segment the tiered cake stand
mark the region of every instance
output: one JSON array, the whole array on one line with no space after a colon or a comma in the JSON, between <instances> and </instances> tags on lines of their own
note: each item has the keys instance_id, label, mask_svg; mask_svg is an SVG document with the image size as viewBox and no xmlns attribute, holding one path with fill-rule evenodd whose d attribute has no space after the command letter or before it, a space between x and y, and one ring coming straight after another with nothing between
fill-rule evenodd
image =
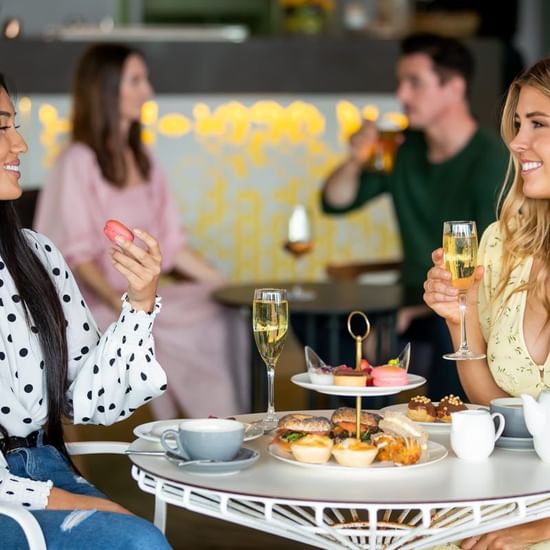
<instances>
[{"instance_id":1,"label":"tiered cake stand","mask_svg":"<svg viewBox=\"0 0 550 550\"><path fill-rule=\"evenodd\" d=\"M291 382L306 389L329 395L335 396L356 397L356 437L360 440L360 419L362 407L362 397L384 396L397 394L403 391L413 389L426 383L426 379L420 375L407 374L408 378L408 384L401 386L390 386L382 387L368 386L362 387L316 384L311 383L309 377L309 373L302 373L291 376ZM366 314L360 311L354 311L349 314L347 321L347 328L355 343L355 370L359 371L361 367L362 351L363 343L369 335L371 330L371 326ZM352 321L355 316L363 319L365 324L365 331L361 334L356 333L352 328ZM408 369L408 360L404 368Z\"/></svg>"}]
</instances>

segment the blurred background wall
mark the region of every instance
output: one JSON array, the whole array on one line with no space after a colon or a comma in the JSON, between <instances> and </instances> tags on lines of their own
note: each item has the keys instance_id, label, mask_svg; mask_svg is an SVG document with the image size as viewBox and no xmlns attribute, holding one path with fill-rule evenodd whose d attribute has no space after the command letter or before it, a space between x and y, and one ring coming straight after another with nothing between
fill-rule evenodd
<instances>
[{"instance_id":1,"label":"blurred background wall","mask_svg":"<svg viewBox=\"0 0 550 550\"><path fill-rule=\"evenodd\" d=\"M132 43L145 50L157 96L143 109L144 137L166 169L191 242L234 281L324 278L327 262L399 258L400 246L390 201L384 196L360 212L340 218L327 218L318 211L320 181L345 153L347 140L365 115L375 119L400 112L394 96L394 68L400 37L412 30L435 30L464 38L474 51L478 67L472 102L482 125L496 128L499 104L506 82L519 64L533 61L549 48L550 5L540 0L490 2L386 0L142 0L6 0L0 3L0 20L4 36L0 44L0 66L15 86L22 132L32 148L23 161L23 180L26 187L39 187L53 159L67 139L70 82L76 59L89 41L114 40ZM292 205L299 202L309 206L314 221L316 248L298 264L282 250L286 220Z\"/></svg>"}]
</instances>

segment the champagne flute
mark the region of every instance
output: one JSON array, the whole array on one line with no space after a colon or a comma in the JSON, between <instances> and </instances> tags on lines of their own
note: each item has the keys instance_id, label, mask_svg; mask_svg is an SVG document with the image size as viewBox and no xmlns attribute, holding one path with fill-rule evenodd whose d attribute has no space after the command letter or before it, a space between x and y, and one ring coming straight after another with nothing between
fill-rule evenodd
<instances>
[{"instance_id":1,"label":"champagne flute","mask_svg":"<svg viewBox=\"0 0 550 550\"><path fill-rule=\"evenodd\" d=\"M276 364L284 344L288 328L288 308L287 293L285 289L256 289L254 293L253 310L252 317L254 338L259 352L267 367L268 385L268 407L266 416L259 422L265 432L277 428L278 419L275 413L274 402L274 374Z\"/></svg>"},{"instance_id":2,"label":"champagne flute","mask_svg":"<svg viewBox=\"0 0 550 550\"><path fill-rule=\"evenodd\" d=\"M466 298L467 292L474 283L474 277L477 264L477 250L478 246L476 225L474 221L444 221L443 239L444 259L445 268L451 272L451 285L459 290L458 296L460 316L460 345L458 350L453 353L443 355L444 359L455 360L472 360L483 359L487 355L471 351L468 345L466 326Z\"/></svg>"},{"instance_id":3,"label":"champagne flute","mask_svg":"<svg viewBox=\"0 0 550 550\"><path fill-rule=\"evenodd\" d=\"M313 249L314 244L312 236L312 224L307 209L302 205L296 205L293 208L288 221L287 237L284 245L284 249L295 257L296 261ZM295 283L289 293L290 299L300 301L312 300L315 296L313 292L305 289L299 283Z\"/></svg>"}]
</instances>

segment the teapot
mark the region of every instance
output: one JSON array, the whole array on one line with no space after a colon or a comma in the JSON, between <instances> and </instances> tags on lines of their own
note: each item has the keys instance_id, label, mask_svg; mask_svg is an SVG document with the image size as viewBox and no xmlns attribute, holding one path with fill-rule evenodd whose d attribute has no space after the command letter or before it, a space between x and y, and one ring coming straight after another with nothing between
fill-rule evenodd
<instances>
[{"instance_id":1,"label":"teapot","mask_svg":"<svg viewBox=\"0 0 550 550\"><path fill-rule=\"evenodd\" d=\"M521 394L526 425L533 438L534 446L536 452L541 460L546 463L550 463L550 437L547 436L550 432L550 390L543 390L536 401L531 395L525 394Z\"/></svg>"}]
</instances>

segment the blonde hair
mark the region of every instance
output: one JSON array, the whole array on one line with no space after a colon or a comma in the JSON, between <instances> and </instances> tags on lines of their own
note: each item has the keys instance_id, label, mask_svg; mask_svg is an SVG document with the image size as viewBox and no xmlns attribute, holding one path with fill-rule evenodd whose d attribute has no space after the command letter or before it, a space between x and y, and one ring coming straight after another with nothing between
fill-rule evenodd
<instances>
[{"instance_id":1,"label":"blonde hair","mask_svg":"<svg viewBox=\"0 0 550 550\"><path fill-rule=\"evenodd\" d=\"M543 259L550 259L550 200L527 198L523 192L523 180L517 158L511 153L506 178L499 199L499 221L503 247L502 268L499 282L497 286L497 296L505 292L512 272L522 260L528 257ZM515 118L520 92L524 86L530 86L541 92L550 99L550 57L541 60L521 74L510 86L503 111L501 123L501 135L508 148L517 133ZM546 282L550 272L550 267L544 261L534 281L528 281L510 291L508 298L514 293L524 291L533 292L543 305L547 314L547 323L550 318L550 301L546 292Z\"/></svg>"}]
</instances>

